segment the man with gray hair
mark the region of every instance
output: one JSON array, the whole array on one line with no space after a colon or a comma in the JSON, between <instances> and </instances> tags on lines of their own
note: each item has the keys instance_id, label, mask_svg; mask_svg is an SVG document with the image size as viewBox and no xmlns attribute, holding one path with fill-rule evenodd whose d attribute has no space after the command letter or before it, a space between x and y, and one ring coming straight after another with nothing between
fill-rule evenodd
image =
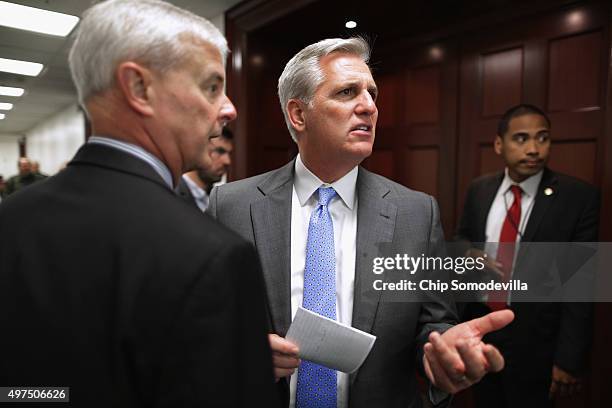
<instances>
[{"instance_id":1,"label":"man with gray hair","mask_svg":"<svg viewBox=\"0 0 612 408\"><path fill-rule=\"evenodd\" d=\"M81 103L91 120L93 135L61 173L4 201L0 209L0 319L6 327L0 339L0 384L4 386L71 388L51 395L62 396L76 407L116 407L275 406L273 373L267 336L264 285L253 246L176 196L173 190L182 173L198 167L209 138L220 134L223 126L237 116L234 107L224 92L226 40L209 21L165 2L153 0L111 0L94 6L85 12L68 59Z\"/></svg>"},{"instance_id":2,"label":"man with gray hair","mask_svg":"<svg viewBox=\"0 0 612 408\"><path fill-rule=\"evenodd\" d=\"M417 255L438 256L443 255L444 245L437 204L432 197L409 189L365 170L358 165L371 154L378 114L376 100L378 91L367 63L370 52L368 44L361 38L322 40L303 49L288 62L279 80L279 98L288 128L299 149L297 158L283 167L265 174L219 187L211 193L209 212L219 220L255 244L261 259L268 296L272 327L269 339L273 353L275 376L287 407L420 407L415 372L419 368L434 386L429 392L433 403L447 403L450 395L480 380L486 372L502 370L504 360L498 350L481 341L483 334L503 327L513 319L512 311L501 311L457 326L453 302L446 296L428 293L423 301L399 302L385 301L386 295L367 287L367 277L372 275L372 259L379 256L383 247L414 251ZM377 339L369 355L357 372L349 375L300 359L297 345L284 338L299 306L374 335Z\"/></svg>"}]
</instances>

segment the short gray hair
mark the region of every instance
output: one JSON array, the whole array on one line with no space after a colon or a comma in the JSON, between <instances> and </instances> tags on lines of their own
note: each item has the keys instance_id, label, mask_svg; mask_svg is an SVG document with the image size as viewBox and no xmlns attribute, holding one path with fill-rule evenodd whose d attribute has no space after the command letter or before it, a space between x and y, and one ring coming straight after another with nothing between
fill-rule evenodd
<instances>
[{"instance_id":1,"label":"short gray hair","mask_svg":"<svg viewBox=\"0 0 612 408\"><path fill-rule=\"evenodd\" d=\"M160 0L109 0L92 6L84 14L69 56L69 63L73 80L78 92L79 103L86 111L85 102L90 96L107 89L113 84L115 67L122 61L133 60L144 64L160 73L166 72L185 61L189 51L180 43L182 38L200 39L211 44L217 48L225 61L228 49L226 40L216 27L207 20L190 12Z\"/></svg>"},{"instance_id":2,"label":"short gray hair","mask_svg":"<svg viewBox=\"0 0 612 408\"><path fill-rule=\"evenodd\" d=\"M336 38L323 40L308 46L297 53L286 65L279 79L278 86L278 95L287 126L293 140L297 143L297 136L288 116L287 104L290 99L298 99L308 104L311 102L316 90L323 81L324 77L320 64L322 58L334 52L339 52L357 55L367 64L370 57L370 46L364 38L357 37L346 39Z\"/></svg>"}]
</instances>

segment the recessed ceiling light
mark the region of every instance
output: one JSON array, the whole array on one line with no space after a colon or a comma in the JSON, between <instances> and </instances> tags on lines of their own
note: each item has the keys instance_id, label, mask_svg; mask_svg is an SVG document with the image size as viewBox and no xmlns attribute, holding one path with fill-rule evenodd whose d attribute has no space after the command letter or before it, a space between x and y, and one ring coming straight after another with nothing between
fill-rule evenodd
<instances>
[{"instance_id":1,"label":"recessed ceiling light","mask_svg":"<svg viewBox=\"0 0 612 408\"><path fill-rule=\"evenodd\" d=\"M355 21L350 20L345 23L345 27L351 29L356 28L357 24Z\"/></svg>"},{"instance_id":2,"label":"recessed ceiling light","mask_svg":"<svg viewBox=\"0 0 612 408\"><path fill-rule=\"evenodd\" d=\"M13 108L13 104L11 103L6 103L0 102L0 110L7 110L7 111L12 109Z\"/></svg>"},{"instance_id":3,"label":"recessed ceiling light","mask_svg":"<svg viewBox=\"0 0 612 408\"><path fill-rule=\"evenodd\" d=\"M430 56L435 60L441 60L444 54L443 50L439 47L438 46L434 46L430 48Z\"/></svg>"},{"instance_id":4,"label":"recessed ceiling light","mask_svg":"<svg viewBox=\"0 0 612 408\"><path fill-rule=\"evenodd\" d=\"M4 119L5 117L5 115L1 113L0 114L0 120Z\"/></svg>"},{"instance_id":5,"label":"recessed ceiling light","mask_svg":"<svg viewBox=\"0 0 612 408\"><path fill-rule=\"evenodd\" d=\"M0 59L0 71L30 76L36 76L43 70L43 64L31 62L1 58Z\"/></svg>"},{"instance_id":6,"label":"recessed ceiling light","mask_svg":"<svg viewBox=\"0 0 612 408\"><path fill-rule=\"evenodd\" d=\"M0 95L7 96L11 96L18 97L23 95L24 94L24 90L23 88L11 87L0 86Z\"/></svg>"},{"instance_id":7,"label":"recessed ceiling light","mask_svg":"<svg viewBox=\"0 0 612 408\"><path fill-rule=\"evenodd\" d=\"M4 1L0 1L0 25L8 27L65 37L69 34L79 21L78 17L66 14L15 4Z\"/></svg>"}]
</instances>

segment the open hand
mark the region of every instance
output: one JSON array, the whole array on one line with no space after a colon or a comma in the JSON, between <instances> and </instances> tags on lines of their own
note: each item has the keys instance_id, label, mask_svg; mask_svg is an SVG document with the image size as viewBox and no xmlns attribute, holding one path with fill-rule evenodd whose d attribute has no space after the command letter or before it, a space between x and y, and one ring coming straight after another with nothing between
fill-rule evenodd
<instances>
[{"instance_id":1,"label":"open hand","mask_svg":"<svg viewBox=\"0 0 612 408\"><path fill-rule=\"evenodd\" d=\"M429 342L424 345L424 360L425 372L431 383L442 390L453 394L464 389L481 380L484 375L489 372L498 372L504 368L504 359L498 349L491 345L482 342L482 338L485 334L503 328L514 319L514 313L510 310L502 310L490 313L482 317L454 326L441 335L437 332L432 332L429 337Z\"/></svg>"}]
</instances>

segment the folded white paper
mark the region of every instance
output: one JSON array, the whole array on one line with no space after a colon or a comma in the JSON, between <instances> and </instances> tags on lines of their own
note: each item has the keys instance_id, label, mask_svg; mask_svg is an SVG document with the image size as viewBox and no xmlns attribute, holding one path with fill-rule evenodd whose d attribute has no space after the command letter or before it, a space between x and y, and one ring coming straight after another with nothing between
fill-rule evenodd
<instances>
[{"instance_id":1,"label":"folded white paper","mask_svg":"<svg viewBox=\"0 0 612 408\"><path fill-rule=\"evenodd\" d=\"M287 333L286 338L296 344L300 350L300 358L346 373L351 373L357 370L367 357L375 342L376 336L342 324L301 307L298 307L295 317Z\"/></svg>"}]
</instances>

